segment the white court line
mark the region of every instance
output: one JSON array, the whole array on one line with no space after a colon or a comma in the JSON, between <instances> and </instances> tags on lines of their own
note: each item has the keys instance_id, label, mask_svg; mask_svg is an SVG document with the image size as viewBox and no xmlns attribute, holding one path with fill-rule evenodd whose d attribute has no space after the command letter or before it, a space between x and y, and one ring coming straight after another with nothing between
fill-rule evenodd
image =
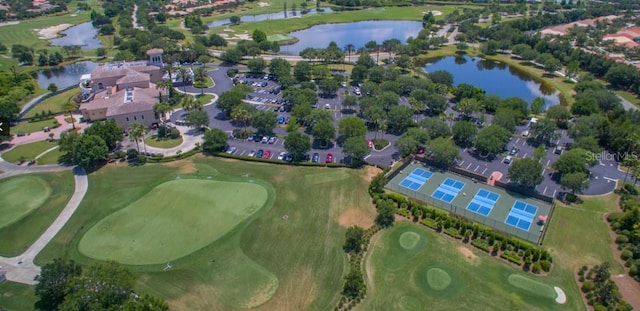
<instances>
[{"instance_id":1,"label":"white court line","mask_svg":"<svg viewBox=\"0 0 640 311\"><path fill-rule=\"evenodd\" d=\"M487 170L487 168L485 168L482 172L481 174L484 175Z\"/></svg>"},{"instance_id":2,"label":"white court line","mask_svg":"<svg viewBox=\"0 0 640 311\"><path fill-rule=\"evenodd\" d=\"M549 166L550 164L550 159L548 160L546 165Z\"/></svg>"},{"instance_id":3,"label":"white court line","mask_svg":"<svg viewBox=\"0 0 640 311\"><path fill-rule=\"evenodd\" d=\"M241 150L243 151L239 154L241 155L245 154L246 150Z\"/></svg>"},{"instance_id":4,"label":"white court line","mask_svg":"<svg viewBox=\"0 0 640 311\"><path fill-rule=\"evenodd\" d=\"M462 166L462 165L465 161L464 160L462 161L458 164L458 166Z\"/></svg>"},{"instance_id":5,"label":"white court line","mask_svg":"<svg viewBox=\"0 0 640 311\"><path fill-rule=\"evenodd\" d=\"M547 188L547 186L545 186L543 193L544 194L546 194Z\"/></svg>"},{"instance_id":6,"label":"white court line","mask_svg":"<svg viewBox=\"0 0 640 311\"><path fill-rule=\"evenodd\" d=\"M469 169L469 168L472 164L473 163L469 163L469 165L465 168L468 169Z\"/></svg>"},{"instance_id":7,"label":"white court line","mask_svg":"<svg viewBox=\"0 0 640 311\"><path fill-rule=\"evenodd\" d=\"M479 165L474 169L474 173L475 172L479 169L480 165Z\"/></svg>"}]
</instances>

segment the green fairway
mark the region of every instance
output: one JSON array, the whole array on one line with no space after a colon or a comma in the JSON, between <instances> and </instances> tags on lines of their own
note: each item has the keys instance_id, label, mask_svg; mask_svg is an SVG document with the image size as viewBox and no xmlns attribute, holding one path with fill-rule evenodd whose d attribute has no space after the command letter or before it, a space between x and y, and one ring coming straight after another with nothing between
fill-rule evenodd
<instances>
[{"instance_id":1,"label":"green fairway","mask_svg":"<svg viewBox=\"0 0 640 311\"><path fill-rule=\"evenodd\" d=\"M267 189L255 183L231 182L191 179L181 179L163 183L132 204L102 220L92 227L83 237L78 246L81 253L89 257L104 260L114 260L125 264L138 265L160 264L172 261L189 254L219 239L241 222L264 206L267 200Z\"/></svg>"},{"instance_id":2,"label":"green fairway","mask_svg":"<svg viewBox=\"0 0 640 311\"><path fill-rule=\"evenodd\" d=\"M34 117L36 113L40 114L44 113L48 113L50 111L55 114L62 111L63 105L69 102L73 96L80 92L77 88L73 88L69 90L50 97L44 100L30 110L24 117L29 118Z\"/></svg>"},{"instance_id":3,"label":"green fairway","mask_svg":"<svg viewBox=\"0 0 640 311\"><path fill-rule=\"evenodd\" d=\"M20 161L21 156L28 160L34 159L43 152L53 147L57 146L57 143L53 143L45 141L40 141L17 146L9 151L5 152L0 155L4 160L11 163L15 163Z\"/></svg>"},{"instance_id":4,"label":"green fairway","mask_svg":"<svg viewBox=\"0 0 640 311\"><path fill-rule=\"evenodd\" d=\"M83 240L106 219L112 219L121 213L131 215L131 219L122 221L131 224L142 224L133 213L141 201L162 203L144 214L166 214L162 200L173 200L172 195L159 193L157 189L167 182L196 178L209 185L209 176L215 181L243 182L235 185L249 185L249 180L263 187L268 193L266 206L253 213L223 236L186 256L172 261L169 269L166 261L156 265L130 265L140 278L136 289L167 299L172 310L229 310L252 307L262 310L331 310L337 303L347 260L342 247L346 228L356 224L367 227L373 223L375 209L367 192L368 178L374 174L364 170L269 165L216 158L195 157L191 159L162 164L148 164L141 167L107 166L89 175L89 189L81 205L63 229L36 258L36 263L42 264L62 256L87 264L95 261L84 254ZM195 212L184 203L179 209L184 215L174 213L175 223L188 219L194 227L201 219L213 225L223 222L227 216L216 209L215 214ZM221 204L227 195L209 194L217 187L205 186L206 190L197 191L211 206ZM197 200L187 193L179 195L185 201ZM133 238L127 237L121 243L129 244ZM254 195L248 194L243 200L253 200ZM323 183L308 183L316 177ZM140 225L140 231L148 231L146 225ZM170 199L151 198L155 194ZM166 227L161 230L181 230ZM157 231L157 236L166 235Z\"/></svg>"},{"instance_id":5,"label":"green fairway","mask_svg":"<svg viewBox=\"0 0 640 311\"><path fill-rule=\"evenodd\" d=\"M556 284L550 284L548 279L526 273L483 253L472 251L469 246L420 226L404 221L395 224L393 228L384 231L374 239L365 263L370 291L359 309L364 310L515 310L573 310L582 303L579 296L570 297L566 304L555 303L556 294L553 288Z\"/></svg>"},{"instance_id":6,"label":"green fairway","mask_svg":"<svg viewBox=\"0 0 640 311\"><path fill-rule=\"evenodd\" d=\"M4 228L21 219L42 205L48 198L51 194L52 189L49 186L43 179L35 176L22 175L0 182L0 229Z\"/></svg>"},{"instance_id":7,"label":"green fairway","mask_svg":"<svg viewBox=\"0 0 640 311\"><path fill-rule=\"evenodd\" d=\"M41 29L62 24L76 24L89 21L89 12L85 11L74 16L67 14L55 16L51 16L22 20L17 24L4 26L0 27L0 42L9 47L14 44L21 44L33 48L36 50L43 48L48 47L48 41L39 39L36 29Z\"/></svg>"},{"instance_id":8,"label":"green fairway","mask_svg":"<svg viewBox=\"0 0 640 311\"><path fill-rule=\"evenodd\" d=\"M74 189L74 182L70 172L61 172L57 173L42 173L16 176L0 180L0 237L0 256L15 256L28 248L46 229L57 216L67 203Z\"/></svg>"}]
</instances>

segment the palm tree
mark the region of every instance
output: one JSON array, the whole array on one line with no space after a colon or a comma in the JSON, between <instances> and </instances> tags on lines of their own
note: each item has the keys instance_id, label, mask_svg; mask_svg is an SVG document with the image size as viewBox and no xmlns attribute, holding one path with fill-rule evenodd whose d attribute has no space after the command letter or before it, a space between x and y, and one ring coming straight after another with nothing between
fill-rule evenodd
<instances>
[{"instance_id":1,"label":"palm tree","mask_svg":"<svg viewBox=\"0 0 640 311\"><path fill-rule=\"evenodd\" d=\"M139 153L140 153L139 144L139 139L142 138L144 143L144 135L146 134L147 128L143 124L137 123L132 123L131 125L130 123L128 130L130 137L131 137L135 140L138 152ZM146 144L145 146L145 154L146 152Z\"/></svg>"},{"instance_id":2,"label":"palm tree","mask_svg":"<svg viewBox=\"0 0 640 311\"><path fill-rule=\"evenodd\" d=\"M173 81L173 77L172 75L175 70L175 68L172 63L173 62L169 62L163 67L163 71L167 73L169 77L169 81Z\"/></svg>"},{"instance_id":3,"label":"palm tree","mask_svg":"<svg viewBox=\"0 0 640 311\"><path fill-rule=\"evenodd\" d=\"M200 86L201 91L201 95L203 95L203 88L205 83L205 79L207 78L206 70L202 67L197 67L194 72L194 80L199 81L201 85Z\"/></svg>"},{"instance_id":4,"label":"palm tree","mask_svg":"<svg viewBox=\"0 0 640 311\"><path fill-rule=\"evenodd\" d=\"M249 110L246 109L240 106L232 110L231 115L232 120L233 120L238 123L242 124L242 128L246 127L247 123L251 120L252 116Z\"/></svg>"},{"instance_id":5,"label":"palm tree","mask_svg":"<svg viewBox=\"0 0 640 311\"><path fill-rule=\"evenodd\" d=\"M72 123L72 128L75 129L75 121L73 117L72 112L77 109L77 106L75 102L71 99L69 101L65 103L63 109L68 113Z\"/></svg>"},{"instance_id":6,"label":"palm tree","mask_svg":"<svg viewBox=\"0 0 640 311\"><path fill-rule=\"evenodd\" d=\"M160 118L164 118L168 112L172 111L172 108L167 103L163 102L158 102L160 103L156 103L153 107L154 113Z\"/></svg>"},{"instance_id":7,"label":"palm tree","mask_svg":"<svg viewBox=\"0 0 640 311\"><path fill-rule=\"evenodd\" d=\"M186 90L187 80L189 76L188 70L186 68L182 67L181 66L178 70L180 79L182 80L183 88L183 90L186 94Z\"/></svg>"},{"instance_id":8,"label":"palm tree","mask_svg":"<svg viewBox=\"0 0 640 311\"><path fill-rule=\"evenodd\" d=\"M190 95L187 95L183 97L181 101L181 104L184 110L189 111L193 110L197 108L198 104L194 97Z\"/></svg>"},{"instance_id":9,"label":"palm tree","mask_svg":"<svg viewBox=\"0 0 640 311\"><path fill-rule=\"evenodd\" d=\"M156 85L156 89L165 90L169 90L173 85L172 81L170 79L168 80L163 80L159 81ZM159 101L162 102L162 94L160 94L159 97Z\"/></svg>"},{"instance_id":10,"label":"palm tree","mask_svg":"<svg viewBox=\"0 0 640 311\"><path fill-rule=\"evenodd\" d=\"M344 49L348 54L348 61L351 62L350 59L350 54L355 51L355 46L352 44L347 44Z\"/></svg>"}]
</instances>

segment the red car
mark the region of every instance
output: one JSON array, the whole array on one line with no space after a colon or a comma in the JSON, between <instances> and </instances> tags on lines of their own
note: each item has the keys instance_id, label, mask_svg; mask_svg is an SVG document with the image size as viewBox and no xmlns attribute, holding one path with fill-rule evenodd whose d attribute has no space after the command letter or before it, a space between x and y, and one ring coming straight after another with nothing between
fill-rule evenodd
<instances>
[{"instance_id":1,"label":"red car","mask_svg":"<svg viewBox=\"0 0 640 311\"><path fill-rule=\"evenodd\" d=\"M368 140L368 146L369 148L373 148L373 141L372 140Z\"/></svg>"},{"instance_id":2,"label":"red car","mask_svg":"<svg viewBox=\"0 0 640 311\"><path fill-rule=\"evenodd\" d=\"M264 151L262 158L265 159L269 159L271 156L271 151L269 150L265 150L267 151Z\"/></svg>"},{"instance_id":3,"label":"red car","mask_svg":"<svg viewBox=\"0 0 640 311\"><path fill-rule=\"evenodd\" d=\"M328 163L332 163L333 159L333 157L332 153L328 153L326 157L326 161L324 162Z\"/></svg>"}]
</instances>

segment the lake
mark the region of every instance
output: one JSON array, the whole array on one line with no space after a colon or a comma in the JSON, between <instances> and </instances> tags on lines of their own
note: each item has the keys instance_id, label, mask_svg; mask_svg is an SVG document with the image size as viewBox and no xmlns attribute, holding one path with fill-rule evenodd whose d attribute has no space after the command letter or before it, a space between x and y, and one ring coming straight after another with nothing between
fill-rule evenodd
<instances>
[{"instance_id":1,"label":"lake","mask_svg":"<svg viewBox=\"0 0 640 311\"><path fill-rule=\"evenodd\" d=\"M82 50L88 50L97 48L102 47L101 41L97 39L98 30L94 28L91 22L87 22L73 26L63 31L62 32L62 37L50 40L51 45L55 46L78 45L82 47Z\"/></svg>"},{"instance_id":2,"label":"lake","mask_svg":"<svg viewBox=\"0 0 640 311\"><path fill-rule=\"evenodd\" d=\"M79 84L81 76L92 72L99 64L89 61L83 61L67 65L48 69L39 70L33 73L33 77L37 79L39 87L46 90L50 83L55 83L60 88L66 87Z\"/></svg>"},{"instance_id":3,"label":"lake","mask_svg":"<svg viewBox=\"0 0 640 311\"><path fill-rule=\"evenodd\" d=\"M244 23L245 22L255 22L267 20L273 20L289 18L294 18L302 16L313 15L319 13L331 13L334 11L330 8L321 8L321 12L319 12L314 8L303 15L301 10L296 10L294 16L291 10L287 11L286 18L284 11L279 12L275 13L265 14L252 15L240 16L240 21ZM210 28L218 27L228 25L230 25L230 19L225 19L223 20L217 20L209 23L206 25Z\"/></svg>"},{"instance_id":4,"label":"lake","mask_svg":"<svg viewBox=\"0 0 640 311\"><path fill-rule=\"evenodd\" d=\"M423 68L428 72L443 70L450 72L454 78L454 85L464 83L473 85L485 90L487 94L495 94L502 98L511 97L519 97L530 103L537 97L543 97L545 100L545 107L560 104L559 92L548 85L536 81L529 76L503 63L467 57L445 57L431 61Z\"/></svg>"},{"instance_id":5,"label":"lake","mask_svg":"<svg viewBox=\"0 0 640 311\"><path fill-rule=\"evenodd\" d=\"M404 44L409 37L416 37L423 27L421 22L409 21L363 21L361 22L316 25L308 29L292 32L287 35L295 37L300 41L294 44L281 46L281 53L288 54L299 55L300 51L308 47L315 48L326 48L332 40L342 49L348 44L353 44L356 49L362 48L369 41L374 40L381 44L384 40L391 39L398 39Z\"/></svg>"}]
</instances>

